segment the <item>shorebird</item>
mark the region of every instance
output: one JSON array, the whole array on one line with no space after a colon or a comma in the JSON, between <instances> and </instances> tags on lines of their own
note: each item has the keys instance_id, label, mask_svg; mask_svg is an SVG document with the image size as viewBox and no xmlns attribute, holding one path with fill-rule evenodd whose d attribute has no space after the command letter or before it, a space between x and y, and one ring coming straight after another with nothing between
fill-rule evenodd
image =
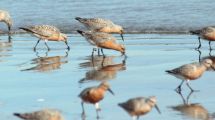
<instances>
[{"instance_id":1,"label":"shorebird","mask_svg":"<svg viewBox=\"0 0 215 120\"><path fill-rule=\"evenodd\" d=\"M89 29L89 30L97 32L113 33L118 33L120 34L123 41L124 41L123 35L124 31L122 27L122 26L114 24L112 21L106 19L98 18L84 18L76 17L75 19L77 20Z\"/></svg>"},{"instance_id":2,"label":"shorebird","mask_svg":"<svg viewBox=\"0 0 215 120\"><path fill-rule=\"evenodd\" d=\"M123 103L119 103L118 105L123 108L127 113L128 111L129 116L130 114L134 120L138 120L141 115L144 115L151 111L154 106L158 112L161 113L157 105L156 104L157 101L155 96L152 96L147 98L145 97L139 97L130 99L127 101Z\"/></svg>"},{"instance_id":3,"label":"shorebird","mask_svg":"<svg viewBox=\"0 0 215 120\"><path fill-rule=\"evenodd\" d=\"M24 120L64 120L63 116L61 114L58 110L52 109L44 109L42 110L29 113L14 113L14 115Z\"/></svg>"},{"instance_id":4,"label":"shorebird","mask_svg":"<svg viewBox=\"0 0 215 120\"><path fill-rule=\"evenodd\" d=\"M77 32L83 36L90 44L97 47L97 48L114 49L112 50L120 51L122 54L123 56L125 53L125 47L123 45L119 44L116 42L116 38L114 37L110 34L105 33L101 32L93 32L89 31L85 32L86 31L77 30ZM92 55L93 56L95 49L96 48L93 48ZM103 50L101 49L102 51L103 57L104 55Z\"/></svg>"},{"instance_id":5,"label":"shorebird","mask_svg":"<svg viewBox=\"0 0 215 120\"><path fill-rule=\"evenodd\" d=\"M32 34L38 38L39 38L39 39L36 44L34 48L35 51L38 44L41 41L39 40L44 40L45 42L45 44L49 51L50 49L47 44L47 41L61 41L65 42L66 46L67 44L67 49L70 50L70 47L68 46L67 39L67 35L60 32L60 30L54 26L48 25L34 25L36 26L24 27L20 27L20 29L24 30Z\"/></svg>"},{"instance_id":6,"label":"shorebird","mask_svg":"<svg viewBox=\"0 0 215 120\"><path fill-rule=\"evenodd\" d=\"M186 81L187 86L189 87L191 91L194 91L189 84L190 79L191 80L195 80L201 77L204 72L209 68L215 69L212 67L212 63L213 63L211 59L206 59L202 61L199 63L200 62L196 62L188 64L183 65L177 68L171 70L167 70L166 72L176 77L177 78L181 79L182 81L181 83L176 89L177 92L181 92L181 87L184 81Z\"/></svg>"},{"instance_id":7,"label":"shorebird","mask_svg":"<svg viewBox=\"0 0 215 120\"><path fill-rule=\"evenodd\" d=\"M209 26L211 27L206 27L200 30L190 31L192 34L198 35L199 45L196 49L200 49L201 47L201 43L200 39L203 38L201 39L209 41L209 49L212 50L211 46L211 42L214 41L215 41L215 26Z\"/></svg>"},{"instance_id":8,"label":"shorebird","mask_svg":"<svg viewBox=\"0 0 215 120\"><path fill-rule=\"evenodd\" d=\"M107 90L112 94L114 95L113 91L110 88L109 84L106 82L102 82L99 86L91 87L84 89L79 95L79 96L82 100L81 104L82 106L82 116L85 116L84 103L88 103L93 104L95 105L97 116L97 118L99 118L98 111L100 111L101 110L99 106L99 101L101 101L104 97L105 93Z\"/></svg>"},{"instance_id":9,"label":"shorebird","mask_svg":"<svg viewBox=\"0 0 215 120\"><path fill-rule=\"evenodd\" d=\"M6 25L7 23L8 29L9 32L7 33L10 33L12 25L12 23L13 23L10 15L7 11L1 10L0 11L0 22L4 22Z\"/></svg>"}]
</instances>

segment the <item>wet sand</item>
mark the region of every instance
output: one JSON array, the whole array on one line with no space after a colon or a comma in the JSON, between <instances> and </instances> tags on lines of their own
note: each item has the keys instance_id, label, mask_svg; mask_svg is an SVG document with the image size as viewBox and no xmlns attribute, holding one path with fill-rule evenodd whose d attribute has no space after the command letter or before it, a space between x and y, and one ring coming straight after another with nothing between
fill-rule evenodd
<instances>
[{"instance_id":1,"label":"wet sand","mask_svg":"<svg viewBox=\"0 0 215 120\"><path fill-rule=\"evenodd\" d=\"M115 93L114 97L108 92L101 104L101 109L100 116L102 120L131 120L130 116L117 105L119 102L123 102L130 98L140 96L156 96L158 100L158 105L162 113L161 115L154 109L149 113L141 118L147 120L177 120L181 119L188 120L192 119L192 115L188 115L173 109L173 107L183 104L183 98L173 90L180 84L181 80L165 73L165 70L171 69L179 66L199 60L199 52L193 49L198 46L197 36L188 35L178 35L172 34L168 35L150 34L125 34L125 40L127 59L123 57L117 52L109 50L104 50L106 57L105 59L100 56L95 56L94 61L90 57L92 48L79 34L69 34L69 44L72 50L66 51L64 43L48 42L51 51L47 52L45 46L42 41L38 46L37 52L33 52L33 47L36 43L37 39L27 34L12 35L12 43L8 43L8 36L0 36L0 74L1 78L0 91L0 120L20 120L11 114L17 112L35 111L44 108L55 108L61 110L66 120L81 120L81 101L77 96L84 88L97 85L102 81L108 81L112 89ZM197 103L206 110L205 115L209 115L215 112L214 107L214 102L213 91L215 91L215 75L213 71L206 71L200 79L190 82L191 88L201 91L192 93L189 99L189 103ZM85 105L86 116L86 120L96 120L96 113L93 105ZM201 49L202 54L201 57L205 57L209 55L208 44L205 40ZM189 95L190 91L185 83L182 88L182 93L185 99ZM212 51L211 56L215 55L215 51ZM116 36L122 44L119 35Z\"/></svg>"}]
</instances>

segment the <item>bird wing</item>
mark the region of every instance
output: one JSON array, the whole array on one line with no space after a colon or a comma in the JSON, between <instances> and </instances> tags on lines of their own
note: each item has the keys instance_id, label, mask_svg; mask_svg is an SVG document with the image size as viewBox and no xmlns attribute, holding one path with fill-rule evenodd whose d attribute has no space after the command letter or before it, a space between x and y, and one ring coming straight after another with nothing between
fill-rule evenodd
<instances>
[{"instance_id":1,"label":"bird wing","mask_svg":"<svg viewBox=\"0 0 215 120\"><path fill-rule=\"evenodd\" d=\"M32 33L40 35L45 37L49 37L53 35L54 34L60 34L60 33L59 29L53 26L47 25L35 25L37 26L32 26L27 29L31 30Z\"/></svg>"},{"instance_id":2,"label":"bird wing","mask_svg":"<svg viewBox=\"0 0 215 120\"><path fill-rule=\"evenodd\" d=\"M88 19L85 21L81 23L85 23L83 24L90 29L95 30L101 29L108 26L113 26L114 25L112 21L104 19L98 18L92 18Z\"/></svg>"},{"instance_id":3,"label":"bird wing","mask_svg":"<svg viewBox=\"0 0 215 120\"><path fill-rule=\"evenodd\" d=\"M114 43L116 43L116 38L114 37L110 34L99 32L94 32L96 33L92 33L90 39L96 43L97 44L104 43L102 42L110 41Z\"/></svg>"},{"instance_id":4,"label":"bird wing","mask_svg":"<svg viewBox=\"0 0 215 120\"><path fill-rule=\"evenodd\" d=\"M181 74L179 75L189 76L194 70L195 72L196 67L195 64L188 64L184 65L178 68L172 70L173 74Z\"/></svg>"}]
</instances>

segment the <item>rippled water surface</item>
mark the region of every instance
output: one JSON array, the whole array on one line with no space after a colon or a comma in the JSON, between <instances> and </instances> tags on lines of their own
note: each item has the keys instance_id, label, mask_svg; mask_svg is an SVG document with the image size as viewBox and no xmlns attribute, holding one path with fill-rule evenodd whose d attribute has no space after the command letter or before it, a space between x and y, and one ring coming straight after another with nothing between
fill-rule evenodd
<instances>
[{"instance_id":1,"label":"rippled water surface","mask_svg":"<svg viewBox=\"0 0 215 120\"><path fill-rule=\"evenodd\" d=\"M118 0L91 0L89 1L83 0L23 0L19 1L9 0L0 0L0 9L4 9L9 11L14 21L14 25L13 29L17 31L17 27L35 24L51 24L57 26L65 32L69 33L73 32L83 26L73 19L78 16L81 17L100 17L110 19L119 24L123 26L127 32L135 32L139 33L144 32L186 32L191 29L197 29L202 27L211 25L215 25L214 13L215 5L215 1L213 0L159 0ZM5 26L0 25L0 29Z\"/></svg>"},{"instance_id":2,"label":"rippled water surface","mask_svg":"<svg viewBox=\"0 0 215 120\"><path fill-rule=\"evenodd\" d=\"M179 66L199 60L199 52L193 49L198 46L197 36L183 35L133 34L125 34L126 42L125 40L127 59L117 52L109 50L104 50L106 57L96 56L93 59L90 57L92 48L80 35L73 34L69 34L69 43L71 50L67 51L64 43L52 42L48 42L51 49L48 53L43 42L39 44L37 52L32 49L36 42L36 38L32 37L27 34L13 35L11 41L13 42L8 42L8 36L0 36L0 74L1 78L0 91L0 120L19 120L11 114L15 112L24 112L37 110L45 108L55 108L61 110L66 120L81 120L81 101L77 95L85 88L98 85L102 81L108 81L116 96L114 96L107 92L103 101L100 102L102 111L100 113L101 120L131 120L130 116L117 105L119 102L123 102L130 98L140 96L156 96L162 114L160 114L154 109L141 119L152 120L191 120L196 117L203 119L202 117L213 117L215 110L214 99L215 83L214 79L215 75L213 71L206 71L201 78L190 83L193 88L201 91L190 94L189 88L185 84L182 88L182 97L173 90L179 85L181 81L174 77L165 73L165 70L171 69ZM96 113L93 105L85 105L86 115L86 120L96 120ZM208 42L203 42L201 58L205 57L209 55ZM199 110L201 116L193 116L194 114L187 112L183 112L182 108L186 110ZM184 106L183 97L185 102L189 98L188 102L194 106ZM211 56L215 55L213 50Z\"/></svg>"}]
</instances>

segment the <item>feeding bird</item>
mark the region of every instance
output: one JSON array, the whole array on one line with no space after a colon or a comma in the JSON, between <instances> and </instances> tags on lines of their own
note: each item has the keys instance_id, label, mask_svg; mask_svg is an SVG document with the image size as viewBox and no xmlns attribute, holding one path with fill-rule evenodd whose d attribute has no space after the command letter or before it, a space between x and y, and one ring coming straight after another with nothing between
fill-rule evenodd
<instances>
[{"instance_id":1,"label":"feeding bird","mask_svg":"<svg viewBox=\"0 0 215 120\"><path fill-rule=\"evenodd\" d=\"M70 47L68 46L67 39L67 35L60 32L60 30L54 26L48 25L34 25L36 26L24 27L20 27L20 29L24 30L32 34L38 38L39 38L39 39L36 44L34 48L35 51L38 44L41 41L39 40L44 40L45 42L45 44L49 51L50 49L47 44L47 41L63 41L66 45L68 50L70 50Z\"/></svg>"}]
</instances>

